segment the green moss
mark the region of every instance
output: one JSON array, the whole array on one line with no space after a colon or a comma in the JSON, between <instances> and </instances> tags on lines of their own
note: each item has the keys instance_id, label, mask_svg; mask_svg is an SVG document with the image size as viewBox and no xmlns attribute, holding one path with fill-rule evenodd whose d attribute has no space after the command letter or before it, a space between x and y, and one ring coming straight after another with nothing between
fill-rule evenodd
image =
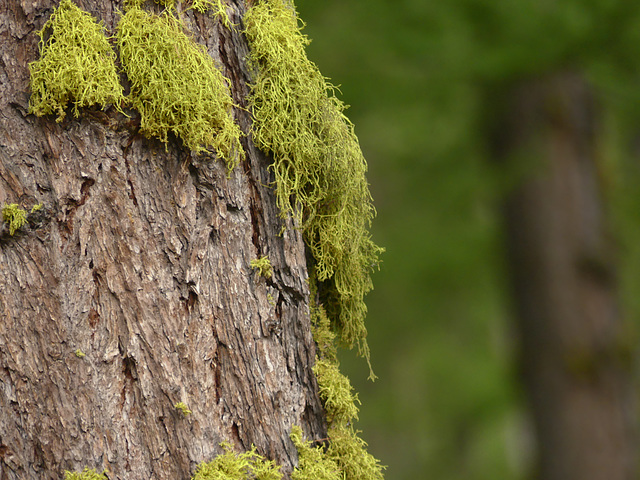
<instances>
[{"instance_id":1,"label":"green moss","mask_svg":"<svg viewBox=\"0 0 640 480\"><path fill-rule=\"evenodd\" d=\"M81 358L87 357L86 356L86 355L81 349L77 349L74 353L75 353L76 357Z\"/></svg>"},{"instance_id":2,"label":"green moss","mask_svg":"<svg viewBox=\"0 0 640 480\"><path fill-rule=\"evenodd\" d=\"M108 480L108 478L104 472L99 474L93 469L85 468L81 473L66 471L64 473L64 480Z\"/></svg>"},{"instance_id":3,"label":"green moss","mask_svg":"<svg viewBox=\"0 0 640 480\"><path fill-rule=\"evenodd\" d=\"M296 447L298 452L298 465L291 474L291 480L344 480L339 468L335 461L328 457L321 446L315 447L311 447L311 443L303 441L302 436L302 429L298 426L293 426L290 435L292 441Z\"/></svg>"},{"instance_id":4,"label":"green moss","mask_svg":"<svg viewBox=\"0 0 640 480\"><path fill-rule=\"evenodd\" d=\"M292 215L299 221L313 258L313 271L323 302L340 334L341 341L349 347L357 346L360 354L369 360L369 350L366 340L364 296L372 289L371 272L378 264L378 256L383 250L374 244L368 231L371 221L375 214L365 176L367 168L351 123L343 113L345 106L334 94L335 87L328 83L316 66L306 58L305 48L309 41L301 32L301 25L292 2L285 0L263 0L257 2L245 15L246 34L251 48L250 59L257 72L250 96L250 103L254 119L253 134L256 145L273 156L271 168L274 173L277 202L283 215Z\"/></svg>"},{"instance_id":5,"label":"green moss","mask_svg":"<svg viewBox=\"0 0 640 480\"><path fill-rule=\"evenodd\" d=\"M273 272L272 267L270 260L267 256L262 256L261 258L255 259L250 262L250 266L255 269L258 269L260 275L266 278L271 278Z\"/></svg>"},{"instance_id":6,"label":"green moss","mask_svg":"<svg viewBox=\"0 0 640 480\"><path fill-rule=\"evenodd\" d=\"M42 203L34 204L30 211L30 213L34 213L41 210L43 206Z\"/></svg>"},{"instance_id":7,"label":"green moss","mask_svg":"<svg viewBox=\"0 0 640 480\"><path fill-rule=\"evenodd\" d=\"M185 403L181 402L179 402L174 405L175 406L173 407L182 412L182 414L186 416L192 414L192 412Z\"/></svg>"},{"instance_id":8,"label":"green moss","mask_svg":"<svg viewBox=\"0 0 640 480\"><path fill-rule=\"evenodd\" d=\"M217 457L212 461L199 464L193 477L192 480L282 480L282 475L279 468L273 461L268 460L256 453L254 446L250 451L239 454L235 453L229 443L222 443L225 453Z\"/></svg>"},{"instance_id":9,"label":"green moss","mask_svg":"<svg viewBox=\"0 0 640 480\"><path fill-rule=\"evenodd\" d=\"M211 147L226 162L229 172L245 154L240 143L241 130L233 121L232 110L233 106L228 87L228 82L216 68L212 59L203 46L197 44L184 33L181 22L170 12L166 11L160 16L147 13L136 6L131 6L121 20L117 29L117 41L123 66L131 82L130 102L141 113L141 131L146 135L167 142L169 133L177 135L188 148L196 152L202 152Z\"/></svg>"},{"instance_id":10,"label":"green moss","mask_svg":"<svg viewBox=\"0 0 640 480\"><path fill-rule=\"evenodd\" d=\"M2 209L2 218L4 222L8 224L9 228L9 233L11 236L27 222L26 217L27 213L24 209L20 208L18 204L5 204Z\"/></svg>"},{"instance_id":11,"label":"green moss","mask_svg":"<svg viewBox=\"0 0 640 480\"><path fill-rule=\"evenodd\" d=\"M29 64L31 97L29 112L41 116L56 113L58 123L65 117L65 109L70 101L74 106L73 110L75 117L79 116L79 108L99 104L104 108L109 104L114 104L118 109L124 100L123 91L115 65L115 55L108 42L102 23L98 23L91 15L81 10L70 0L61 0L59 5L38 34L40 38L40 59Z\"/></svg>"}]
</instances>

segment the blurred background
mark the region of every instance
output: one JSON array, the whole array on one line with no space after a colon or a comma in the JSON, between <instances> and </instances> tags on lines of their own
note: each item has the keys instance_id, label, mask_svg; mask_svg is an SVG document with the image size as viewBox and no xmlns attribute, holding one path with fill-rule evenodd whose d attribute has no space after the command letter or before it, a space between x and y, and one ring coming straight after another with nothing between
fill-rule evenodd
<instances>
[{"instance_id":1,"label":"blurred background","mask_svg":"<svg viewBox=\"0 0 640 480\"><path fill-rule=\"evenodd\" d=\"M605 213L614 239L624 331L634 345L640 316L640 186L640 2L619 0L452 0L445 2L433 0L295 0L301 17L307 23L306 34L313 40L307 54L340 89L369 165L369 180L378 215L372 228L375 242L386 248L380 272L374 275L375 290L368 296L368 325L373 367L379 378L375 383L367 382L367 363L347 352L341 362L363 401L358 426L372 453L388 467L385 478L396 480L423 478L479 480L532 478L536 452L526 394L519 384L518 352L502 208L505 197L526 173L495 161L489 133L494 104L502 92L522 79L542 77L567 68L577 72L591 85L598 104L597 122L598 170L604 191Z\"/></svg>"}]
</instances>

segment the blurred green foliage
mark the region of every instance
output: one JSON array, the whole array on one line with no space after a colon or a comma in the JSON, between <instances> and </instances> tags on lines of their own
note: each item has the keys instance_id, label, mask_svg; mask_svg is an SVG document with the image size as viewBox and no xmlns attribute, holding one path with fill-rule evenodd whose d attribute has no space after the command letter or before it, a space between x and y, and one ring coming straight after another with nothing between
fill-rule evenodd
<instances>
[{"instance_id":1,"label":"blurred green foliage","mask_svg":"<svg viewBox=\"0 0 640 480\"><path fill-rule=\"evenodd\" d=\"M619 248L623 297L630 326L637 324L640 301L637 273L640 263L640 224L638 218L640 166L640 87L640 2L622 0L492 0L468 0L328 1L296 0L300 15L308 24L305 32L314 40L308 48L309 56L340 88L369 166L368 177L378 214L373 226L375 242L387 248L380 273L374 276L375 291L367 297L369 338L374 369L380 380L366 383L366 365L348 356L341 362L362 398L359 427L370 446L369 451L388 466L386 477L395 480L423 478L479 480L527 478L533 455L532 439L523 399L516 382L515 347L510 328L508 286L505 278L499 204L518 172L504 172L491 160L486 139L494 105L506 89L520 80L563 69L581 70L597 89L601 106L601 171Z\"/></svg>"}]
</instances>

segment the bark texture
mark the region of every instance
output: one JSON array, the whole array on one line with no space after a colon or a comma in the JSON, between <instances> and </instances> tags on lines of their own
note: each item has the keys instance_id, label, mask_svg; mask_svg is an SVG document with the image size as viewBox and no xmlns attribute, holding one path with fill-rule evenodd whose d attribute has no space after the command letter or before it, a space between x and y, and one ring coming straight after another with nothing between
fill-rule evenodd
<instances>
[{"instance_id":1,"label":"bark texture","mask_svg":"<svg viewBox=\"0 0 640 480\"><path fill-rule=\"evenodd\" d=\"M597 164L597 111L591 90L581 76L573 73L560 73L545 78L523 83L507 98L505 116L501 119L496 154L507 162L528 160L526 178L514 191L506 205L506 229L522 352L523 379L531 402L537 435L539 478L547 480L629 480L636 478L633 406L631 402L631 370L622 321L618 306L614 254L608 233L606 209L601 195Z\"/></svg>"},{"instance_id":2,"label":"bark texture","mask_svg":"<svg viewBox=\"0 0 640 480\"><path fill-rule=\"evenodd\" d=\"M259 452L281 463L286 474L298 460L289 436L291 425L300 424L310 438L324 438L326 429L312 366L316 355L308 315L309 296L304 244L299 232L278 216L266 157L244 138L247 159L227 178L224 164L213 158L192 155L173 140L167 146L138 134L135 114L129 119L114 111L84 110L81 119L68 115L62 123L27 114L29 95L28 63L38 58L36 30L40 29L58 3L51 0L7 0L0 3L0 203L18 203L27 209L40 202L44 209L12 237L4 230L0 239L0 479L60 479L64 470L106 469L110 479L189 479L196 464L222 452L218 444L228 439L241 451L256 445ZM205 45L231 82L234 101L242 106L248 90L247 47L241 32L224 28L213 16L184 10L180 14L198 42ZM79 1L75 2L114 31L122 1ZM260 277L250 266L250 261L267 254L273 266L273 278ZM246 5L241 0L228 2L232 22L239 24ZM235 112L242 130L249 132L249 115L240 108ZM183 401L193 413L185 417L174 405Z\"/></svg>"}]
</instances>

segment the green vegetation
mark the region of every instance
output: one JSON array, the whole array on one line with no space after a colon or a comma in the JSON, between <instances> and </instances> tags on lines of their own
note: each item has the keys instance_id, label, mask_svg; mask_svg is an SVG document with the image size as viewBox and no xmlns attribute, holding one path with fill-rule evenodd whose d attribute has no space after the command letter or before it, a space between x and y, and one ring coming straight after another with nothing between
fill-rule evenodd
<instances>
[{"instance_id":1,"label":"green vegetation","mask_svg":"<svg viewBox=\"0 0 640 480\"><path fill-rule=\"evenodd\" d=\"M86 356L86 355L82 350L78 348L74 353L75 353L76 357L81 358L87 357Z\"/></svg>"},{"instance_id":2,"label":"green vegetation","mask_svg":"<svg viewBox=\"0 0 640 480\"><path fill-rule=\"evenodd\" d=\"M382 480L383 476L382 469L384 468L374 456L367 452L367 443L358 436L358 431L354 430L352 424L358 420L358 396L354 393L349 379L340 372L336 349L334 344L335 334L331 331L330 323L324 310L321 306L312 306L311 313L314 339L316 343L318 356L313 370L317 377L320 396L324 406L329 427L329 446L326 454L328 458L332 459L339 468L345 480Z\"/></svg>"},{"instance_id":3,"label":"green vegetation","mask_svg":"<svg viewBox=\"0 0 640 480\"><path fill-rule=\"evenodd\" d=\"M367 168L351 123L343 113L345 106L334 95L335 87L328 83L316 66L306 57L305 48L309 41L301 32L301 27L292 2L285 0L263 0L257 2L245 15L246 34L251 48L250 59L257 73L251 92L250 103L254 119L253 134L256 145L273 156L272 170L274 174L277 202L283 216L293 215L300 224L313 259L312 272L321 294L321 300L331 317L343 343L349 347L357 345L359 353L369 361L369 350L366 338L364 296L372 289L371 272L378 264L378 256L383 250L374 244L368 231L374 212L365 175Z\"/></svg>"},{"instance_id":4,"label":"green vegetation","mask_svg":"<svg viewBox=\"0 0 640 480\"><path fill-rule=\"evenodd\" d=\"M26 216L28 215L24 209L20 208L18 204L5 204L2 209L2 218L4 222L8 224L9 228L9 233L12 237L17 230L21 228L27 221Z\"/></svg>"},{"instance_id":5,"label":"green vegetation","mask_svg":"<svg viewBox=\"0 0 640 480\"><path fill-rule=\"evenodd\" d=\"M298 453L298 465L292 473L291 480L343 480L344 478L338 466L324 451L322 446L312 447L310 442L303 441L302 436L302 429L298 426L293 426L290 437L297 449Z\"/></svg>"},{"instance_id":6,"label":"green vegetation","mask_svg":"<svg viewBox=\"0 0 640 480\"><path fill-rule=\"evenodd\" d=\"M214 17L219 17L225 27L230 28L233 26L230 21L230 20L226 11L226 7L225 3L221 0L193 0L192 8L202 13L204 13L210 10L212 11Z\"/></svg>"},{"instance_id":7,"label":"green vegetation","mask_svg":"<svg viewBox=\"0 0 640 480\"><path fill-rule=\"evenodd\" d=\"M29 112L41 116L56 113L58 122L63 120L68 103L72 101L74 116L79 117L79 108L100 104L103 108L112 103L117 109L124 100L123 91L115 65L115 54L110 46L101 23L97 23L89 14L81 10L70 0L61 0L59 5L38 34L40 38L40 59L29 64L31 74L30 83L31 95Z\"/></svg>"},{"instance_id":8,"label":"green vegetation","mask_svg":"<svg viewBox=\"0 0 640 480\"><path fill-rule=\"evenodd\" d=\"M267 278L271 278L273 272L272 267L270 260L267 256L262 256L261 258L255 259L250 262L250 266L255 269L258 269L259 275Z\"/></svg>"},{"instance_id":9,"label":"green vegetation","mask_svg":"<svg viewBox=\"0 0 640 480\"><path fill-rule=\"evenodd\" d=\"M174 405L174 408L178 409L182 414L186 416L192 414L192 412L184 402L179 402Z\"/></svg>"},{"instance_id":10,"label":"green vegetation","mask_svg":"<svg viewBox=\"0 0 640 480\"><path fill-rule=\"evenodd\" d=\"M267 460L263 457L257 454L254 446L250 451L240 454L234 453L231 445L223 442L222 446L225 453L216 457L213 461L206 463L202 463L198 465L192 480L281 480L282 476L280 469L273 461Z\"/></svg>"},{"instance_id":11,"label":"green vegetation","mask_svg":"<svg viewBox=\"0 0 640 480\"><path fill-rule=\"evenodd\" d=\"M66 471L64 473L64 480L109 480L105 473L98 474L94 469L90 469L86 467L81 473Z\"/></svg>"},{"instance_id":12,"label":"green vegetation","mask_svg":"<svg viewBox=\"0 0 640 480\"><path fill-rule=\"evenodd\" d=\"M184 33L181 22L168 10L159 16L145 12L137 6L131 6L120 21L117 30L117 42L123 66L131 82L130 102L141 113L141 131L146 135L167 143L169 132L181 138L187 148L200 153L211 146L225 162L229 171L245 156L240 141L241 132L232 115L233 105L228 88L228 82L218 70L205 48L197 44Z\"/></svg>"}]
</instances>

